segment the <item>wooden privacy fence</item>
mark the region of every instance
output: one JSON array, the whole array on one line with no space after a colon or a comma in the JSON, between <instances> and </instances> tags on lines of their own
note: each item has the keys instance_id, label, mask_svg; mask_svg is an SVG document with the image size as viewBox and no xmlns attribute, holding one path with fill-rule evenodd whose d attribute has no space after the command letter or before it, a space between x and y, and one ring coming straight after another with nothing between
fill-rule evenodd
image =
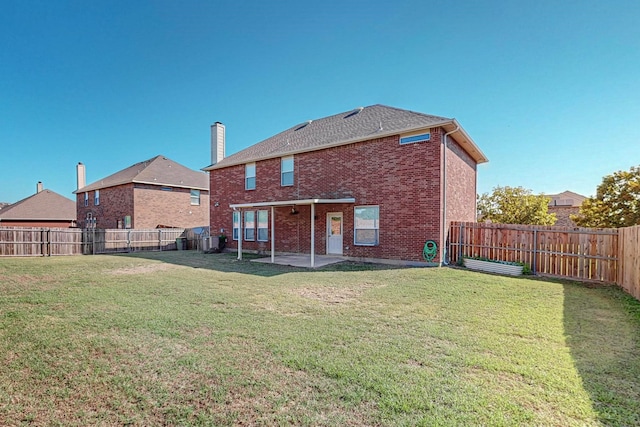
<instances>
[{"instance_id":1,"label":"wooden privacy fence","mask_svg":"<svg viewBox=\"0 0 640 427\"><path fill-rule=\"evenodd\" d=\"M176 239L181 238L187 239L185 248L198 246L193 242L198 238L191 229L154 229L146 230L126 229L87 229L53 228L0 227L0 256L46 256L96 254L142 251L154 251L177 250Z\"/></svg>"},{"instance_id":2,"label":"wooden privacy fence","mask_svg":"<svg viewBox=\"0 0 640 427\"><path fill-rule=\"evenodd\" d=\"M480 257L495 260L525 263L529 265L533 273L579 280L594 280L609 283L616 283L639 300L640 298L640 226L617 229L601 229L501 224L461 222L453 222L450 229L448 245L450 263L456 263L464 257Z\"/></svg>"},{"instance_id":3,"label":"wooden privacy fence","mask_svg":"<svg viewBox=\"0 0 640 427\"><path fill-rule=\"evenodd\" d=\"M640 300L640 226L635 226L619 229L619 250L618 254L619 260L618 280L617 282L624 290Z\"/></svg>"}]
</instances>

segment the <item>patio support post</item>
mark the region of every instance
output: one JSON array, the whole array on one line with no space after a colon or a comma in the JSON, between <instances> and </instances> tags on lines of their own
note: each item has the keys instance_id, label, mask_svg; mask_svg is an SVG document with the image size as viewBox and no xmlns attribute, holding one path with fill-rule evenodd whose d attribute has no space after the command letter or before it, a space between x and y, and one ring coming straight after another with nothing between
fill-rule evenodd
<instances>
[{"instance_id":1,"label":"patio support post","mask_svg":"<svg viewBox=\"0 0 640 427\"><path fill-rule=\"evenodd\" d=\"M275 207L271 205L271 263L275 263Z\"/></svg>"},{"instance_id":2,"label":"patio support post","mask_svg":"<svg viewBox=\"0 0 640 427\"><path fill-rule=\"evenodd\" d=\"M311 247L310 262L311 268L315 268L315 204L311 202L311 237L310 241L311 243Z\"/></svg>"},{"instance_id":3,"label":"patio support post","mask_svg":"<svg viewBox=\"0 0 640 427\"><path fill-rule=\"evenodd\" d=\"M242 260L242 250L243 232L244 234L243 225L243 215L242 210L240 210L239 221L238 242L238 249L237 258L238 260Z\"/></svg>"}]
</instances>

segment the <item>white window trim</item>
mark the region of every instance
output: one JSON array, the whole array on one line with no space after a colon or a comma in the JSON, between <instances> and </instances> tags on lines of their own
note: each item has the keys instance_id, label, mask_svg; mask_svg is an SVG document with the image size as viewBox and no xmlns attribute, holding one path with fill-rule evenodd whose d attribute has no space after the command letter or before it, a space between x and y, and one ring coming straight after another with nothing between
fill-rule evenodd
<instances>
[{"instance_id":1,"label":"white window trim","mask_svg":"<svg viewBox=\"0 0 640 427\"><path fill-rule=\"evenodd\" d=\"M193 206L199 206L201 203L201 194L200 190L196 189L191 189L190 192L190 204ZM195 204L194 202L194 198L196 198L196 197L193 192L197 192L197 200Z\"/></svg>"},{"instance_id":2,"label":"white window trim","mask_svg":"<svg viewBox=\"0 0 640 427\"><path fill-rule=\"evenodd\" d=\"M380 209L379 205L364 205L360 206L354 206L354 246L378 246L380 239ZM356 228L356 210L363 208L378 208L378 218L375 223L376 227L370 228ZM365 243L357 242L357 230L376 230L376 241L373 243Z\"/></svg>"},{"instance_id":3,"label":"white window trim","mask_svg":"<svg viewBox=\"0 0 640 427\"><path fill-rule=\"evenodd\" d=\"M241 212L239 211L233 211L232 220L232 240L236 241L240 239L239 238L241 231L241 226L240 222L241 218ZM237 215L237 222L235 219ZM236 226L237 223L237 227Z\"/></svg>"},{"instance_id":4,"label":"white window trim","mask_svg":"<svg viewBox=\"0 0 640 427\"><path fill-rule=\"evenodd\" d=\"M294 174L295 165L294 160L294 156L287 156L281 158L281 186L293 186L295 177ZM285 184L284 182L284 178L285 174L287 174L290 173L292 178L290 184ZM291 170L284 170L284 162L290 159L291 161Z\"/></svg>"},{"instance_id":5,"label":"white window trim","mask_svg":"<svg viewBox=\"0 0 640 427\"><path fill-rule=\"evenodd\" d=\"M258 210L256 213L256 233L255 233L257 241L262 242L268 242L269 240L269 215L268 210ZM260 227L260 222L259 215L260 217L260 212L262 212L266 213L266 227ZM266 229L267 231L267 235L266 239L261 239L260 236L260 230L264 230Z\"/></svg>"},{"instance_id":6,"label":"white window trim","mask_svg":"<svg viewBox=\"0 0 640 427\"><path fill-rule=\"evenodd\" d=\"M256 239L256 212L254 211L244 211L244 228L243 235L245 241L255 241ZM253 222L253 227L247 227L247 224L251 221L247 221L247 214L253 214L253 220L250 222ZM248 231L252 229L254 234L253 238L249 239L247 236L247 231Z\"/></svg>"},{"instance_id":7,"label":"white window trim","mask_svg":"<svg viewBox=\"0 0 640 427\"><path fill-rule=\"evenodd\" d=\"M255 162L253 163L249 163L245 164L245 190L252 190L256 189L256 164ZM253 167L253 175L251 176L248 175L248 171L250 167ZM248 184L250 178L253 178L253 187L250 188Z\"/></svg>"}]
</instances>

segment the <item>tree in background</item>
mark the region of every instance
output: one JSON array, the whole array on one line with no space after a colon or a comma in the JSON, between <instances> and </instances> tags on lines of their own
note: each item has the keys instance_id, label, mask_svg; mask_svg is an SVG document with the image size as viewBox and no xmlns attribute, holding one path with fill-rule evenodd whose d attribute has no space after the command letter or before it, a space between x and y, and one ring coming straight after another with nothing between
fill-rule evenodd
<instances>
[{"instance_id":1,"label":"tree in background","mask_svg":"<svg viewBox=\"0 0 640 427\"><path fill-rule=\"evenodd\" d=\"M553 225L556 221L556 214L548 212L549 197L542 195L534 195L531 191L522 187L511 187L507 186L503 187L498 186L494 188L492 194L486 193L478 197L478 213L479 221L490 221L495 223L516 224Z\"/></svg>"},{"instance_id":2,"label":"tree in background","mask_svg":"<svg viewBox=\"0 0 640 427\"><path fill-rule=\"evenodd\" d=\"M632 168L628 171L619 171L604 177L602 182L597 188L596 196L584 200L578 215L572 215L571 219L579 226L587 227L610 228L626 227L640 224L640 166Z\"/></svg>"}]
</instances>

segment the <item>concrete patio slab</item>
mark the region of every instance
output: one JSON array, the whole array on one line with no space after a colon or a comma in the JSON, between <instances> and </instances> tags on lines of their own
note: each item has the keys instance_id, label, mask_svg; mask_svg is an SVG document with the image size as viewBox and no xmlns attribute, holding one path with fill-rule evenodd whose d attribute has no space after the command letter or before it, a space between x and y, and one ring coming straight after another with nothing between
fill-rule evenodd
<instances>
[{"instance_id":1,"label":"concrete patio slab","mask_svg":"<svg viewBox=\"0 0 640 427\"><path fill-rule=\"evenodd\" d=\"M297 267L311 268L311 259L310 255L279 255L274 257L274 262L275 264L292 266ZM319 255L315 255L315 264L314 268L322 267L328 265L345 261L347 260L338 256ZM251 262L271 263L271 257L264 258L252 259Z\"/></svg>"}]
</instances>

